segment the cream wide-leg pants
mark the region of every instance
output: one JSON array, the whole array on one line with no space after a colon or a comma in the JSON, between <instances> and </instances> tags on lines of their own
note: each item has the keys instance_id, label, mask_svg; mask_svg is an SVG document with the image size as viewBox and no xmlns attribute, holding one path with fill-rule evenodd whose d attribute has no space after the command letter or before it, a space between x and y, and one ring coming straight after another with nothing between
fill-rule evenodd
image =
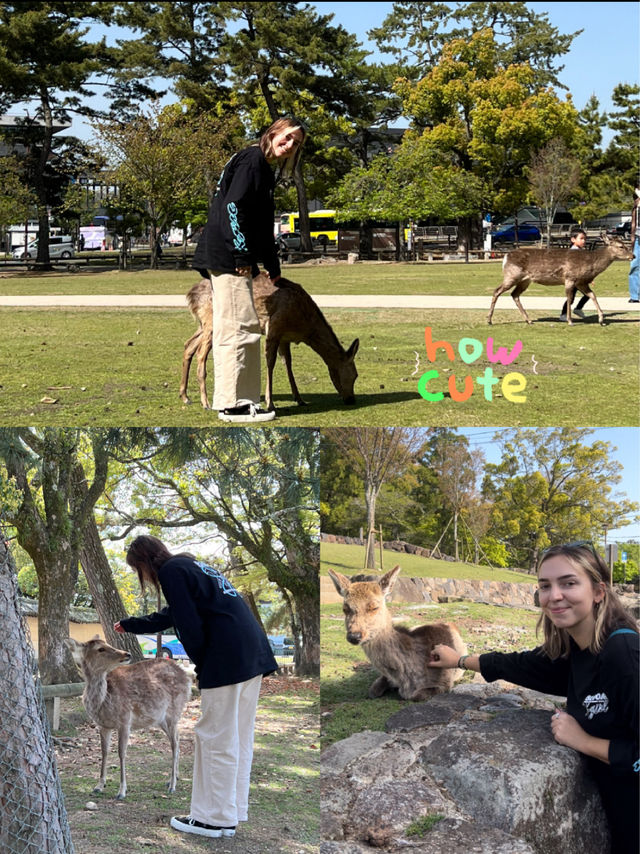
<instances>
[{"instance_id":1,"label":"cream wide-leg pants","mask_svg":"<svg viewBox=\"0 0 640 854\"><path fill-rule=\"evenodd\" d=\"M237 275L223 274L208 270L212 285L213 310L212 354L214 365L214 385L213 408L219 410L251 404L259 405L261 389L260 365L261 361L260 326L253 300L252 279Z\"/></svg>"},{"instance_id":2,"label":"cream wide-leg pants","mask_svg":"<svg viewBox=\"0 0 640 854\"><path fill-rule=\"evenodd\" d=\"M201 717L194 729L195 741L193 780L190 816L196 820L215 827L235 827L239 821L247 821L251 765L253 756L254 727L262 676L258 675L250 680L240 683L211 689L201 689Z\"/></svg>"}]
</instances>

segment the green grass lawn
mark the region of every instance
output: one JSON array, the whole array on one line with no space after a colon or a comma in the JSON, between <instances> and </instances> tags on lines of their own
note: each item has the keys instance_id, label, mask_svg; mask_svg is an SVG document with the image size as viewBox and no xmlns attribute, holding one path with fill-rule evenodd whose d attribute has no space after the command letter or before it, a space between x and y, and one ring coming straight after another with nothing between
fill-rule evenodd
<instances>
[{"instance_id":1,"label":"green grass lawn","mask_svg":"<svg viewBox=\"0 0 640 854\"><path fill-rule=\"evenodd\" d=\"M638 398L638 332L640 321L628 313L609 314L607 327L600 328L593 317L570 328L557 322L556 312L532 312L533 326L522 323L516 310L498 314L494 327L486 326L484 312L449 310L332 309L324 312L345 348L358 336L356 406L345 407L332 386L323 360L305 345L293 348L294 373L307 407L294 405L282 365L277 365L274 378L274 398L279 416L275 426L396 425L517 426L522 425L559 426L589 423L593 426L621 426L637 424ZM183 344L196 328L187 309L40 309L0 308L0 424L50 425L201 426L221 425L214 413L200 409L194 374L190 389L194 405L185 407L178 398ZM490 293L498 270L493 264L461 265L373 265L298 267L295 275L312 293L330 292L338 281L337 292L426 293L417 277L429 283L429 292ZM72 293L125 292L148 293L185 291L195 279L191 271L130 273L3 279L2 293ZM484 348L490 334L497 348L523 343L520 355L510 365L491 364ZM428 361L425 348L425 326L431 326L434 338L447 340L455 349L454 363L440 350L434 363ZM514 371L526 380L525 402L516 403L506 399L503 377ZM483 344L482 355L470 366L459 359L457 348L461 338L474 338ZM425 400L418 391L418 379L429 370L438 371L425 390L444 394L440 401ZM471 377L472 395L465 401L452 400L447 379L454 374L457 393L463 392L466 376ZM489 369L498 383L485 389L476 381ZM618 281L610 288L621 293L624 282L620 266Z\"/></svg>"},{"instance_id":2,"label":"green grass lawn","mask_svg":"<svg viewBox=\"0 0 640 854\"><path fill-rule=\"evenodd\" d=\"M384 571L388 571L396 565L401 565L401 576L409 578L440 578L486 580L515 583L534 583L534 576L505 569L492 569L486 566L446 561L383 549ZM322 574L327 574L328 568L348 576L363 572L364 554L364 547L322 541L320 548ZM376 550L376 562L379 558L379 551Z\"/></svg>"}]
</instances>

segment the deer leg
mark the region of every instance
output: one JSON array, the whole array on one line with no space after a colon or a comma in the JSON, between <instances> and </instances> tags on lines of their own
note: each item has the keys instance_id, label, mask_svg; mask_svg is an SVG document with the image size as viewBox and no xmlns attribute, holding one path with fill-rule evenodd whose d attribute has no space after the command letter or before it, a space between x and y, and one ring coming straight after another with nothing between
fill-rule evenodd
<instances>
[{"instance_id":1,"label":"deer leg","mask_svg":"<svg viewBox=\"0 0 640 854\"><path fill-rule=\"evenodd\" d=\"M305 401L301 398L292 370L291 353L290 342L284 342L280 344L279 352L282 357L287 370L287 374L290 384L291 389L295 402L299 405L306 405Z\"/></svg>"},{"instance_id":2,"label":"deer leg","mask_svg":"<svg viewBox=\"0 0 640 854\"><path fill-rule=\"evenodd\" d=\"M598 321L600 325L605 325L604 316L602 311L597 301L595 293L590 286L586 286L584 291L580 290L592 300L597 310L598 314Z\"/></svg>"},{"instance_id":3,"label":"deer leg","mask_svg":"<svg viewBox=\"0 0 640 854\"><path fill-rule=\"evenodd\" d=\"M521 314L525 321L531 326L532 322L528 316L520 301L519 297L527 288L530 282L520 282L514 289L513 293L511 294L513 299Z\"/></svg>"},{"instance_id":4,"label":"deer leg","mask_svg":"<svg viewBox=\"0 0 640 854\"><path fill-rule=\"evenodd\" d=\"M202 329L199 329L184 345L182 368L182 375L179 393L181 399L186 405L191 402L187 393L188 383L190 368L193 356L199 346Z\"/></svg>"},{"instance_id":5,"label":"deer leg","mask_svg":"<svg viewBox=\"0 0 640 854\"><path fill-rule=\"evenodd\" d=\"M371 685L368 692L368 697L374 699L380 697L389 690L390 690L394 687L385 675L381 675Z\"/></svg>"},{"instance_id":6,"label":"deer leg","mask_svg":"<svg viewBox=\"0 0 640 854\"><path fill-rule=\"evenodd\" d=\"M101 793L104 789L106 781L107 763L110 746L112 730L103 728L100 728L101 756L101 765L100 778L98 783L93 790L94 793Z\"/></svg>"},{"instance_id":7,"label":"deer leg","mask_svg":"<svg viewBox=\"0 0 640 854\"><path fill-rule=\"evenodd\" d=\"M273 394L272 390L273 372L278 353L279 343L276 339L269 337L268 325L267 327L265 349L265 354L267 369L267 377L265 391L265 405L268 410L276 410L273 401Z\"/></svg>"},{"instance_id":8,"label":"deer leg","mask_svg":"<svg viewBox=\"0 0 640 854\"><path fill-rule=\"evenodd\" d=\"M119 800L125 800L127 788L126 777L126 770L125 766L126 760L126 755L129 738L129 726L125 723L118 731L118 750L120 762L120 787L116 799Z\"/></svg>"},{"instance_id":9,"label":"deer leg","mask_svg":"<svg viewBox=\"0 0 640 854\"><path fill-rule=\"evenodd\" d=\"M493 294L487 321L489 325L492 325L492 318L496 302L498 297L510 290L514 283L508 280L505 280L495 289Z\"/></svg>"},{"instance_id":10,"label":"deer leg","mask_svg":"<svg viewBox=\"0 0 640 854\"><path fill-rule=\"evenodd\" d=\"M172 795L175 791L178 778L179 764L179 746L178 721L166 721L160 724L161 727L166 734L169 740L172 752L172 767L170 780L167 786L168 793Z\"/></svg>"},{"instance_id":11,"label":"deer leg","mask_svg":"<svg viewBox=\"0 0 640 854\"><path fill-rule=\"evenodd\" d=\"M204 334L200 343L197 352L197 376L199 385L201 405L205 409L211 409L206 389L207 365L207 360L212 348L211 334Z\"/></svg>"}]
</instances>

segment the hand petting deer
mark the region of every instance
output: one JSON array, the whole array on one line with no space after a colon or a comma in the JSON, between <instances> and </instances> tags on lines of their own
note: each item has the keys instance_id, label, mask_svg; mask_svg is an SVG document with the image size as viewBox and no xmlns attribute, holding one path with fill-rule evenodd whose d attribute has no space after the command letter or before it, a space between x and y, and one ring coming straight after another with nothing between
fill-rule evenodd
<instances>
[{"instance_id":1,"label":"hand petting deer","mask_svg":"<svg viewBox=\"0 0 640 854\"><path fill-rule=\"evenodd\" d=\"M112 731L117 730L120 765L120 785L116 799L123 800L127 792L125 762L130 730L158 726L167 734L172 750L172 764L168 792L173 794L178 779L179 747L178 723L191 692L191 678L176 662L163 659L141 661L129 665L131 654L111 646L97 636L85 643L79 643L70 638L67 643L85 678L85 687L82 697L84 707L88 715L99 727L101 744L101 764L100 779L93 792L100 793L104 790Z\"/></svg>"},{"instance_id":2,"label":"hand petting deer","mask_svg":"<svg viewBox=\"0 0 640 854\"><path fill-rule=\"evenodd\" d=\"M294 400L299 405L305 404L297 388L291 365L291 344L305 343L321 356L328 367L331 381L346 405L355 403L354 384L358 375L354 360L360 342L356 338L345 352L333 330L314 301L300 285L281 277L275 286L265 272L253 278L253 298L262 333L266 336L265 352L267 368L265 402L266 408L273 411L273 371L278 353L283 357ZM187 391L190 366L195 354L201 404L206 409L210 408L206 387L207 359L212 347L213 306L210 280L202 279L188 290L187 299L190 310L199 323L198 331L185 343L182 367L182 379L179 392L183 403L190 403Z\"/></svg>"},{"instance_id":3,"label":"hand petting deer","mask_svg":"<svg viewBox=\"0 0 640 854\"><path fill-rule=\"evenodd\" d=\"M456 627L450 623L428 624L411 629L393 625L391 616L386 606L386 600L392 591L401 568L397 566L377 580L370 576L356 576L351 580L342 574L329 570L329 574L338 592L342 596L348 642L360 645L371 662L381 674L371 685L368 693L370 698L380 697L388 690L397 687L401 698L416 701L426 700L435 694L450 691L456 678L460 678L462 670L435 670L428 666L432 649L438 644L445 644L454 648L460 656L466 653L466 648Z\"/></svg>"},{"instance_id":4,"label":"hand petting deer","mask_svg":"<svg viewBox=\"0 0 640 854\"><path fill-rule=\"evenodd\" d=\"M597 310L599 324L604 326L604 316L591 285L595 277L605 270L615 260L631 260L632 253L628 246L619 238L610 239L602 233L601 238L605 244L604 248L592 251L575 252L567 249L552 249L534 248L516 249L505 255L503 262L503 281L494 291L488 316L488 323L491 324L496 301L500 295L512 290L511 295L521 315L528 324L532 323L521 303L519 297L533 281L545 285L564 285L567 302L567 323L571 326L571 303L572 293L575 288L592 299Z\"/></svg>"}]
</instances>

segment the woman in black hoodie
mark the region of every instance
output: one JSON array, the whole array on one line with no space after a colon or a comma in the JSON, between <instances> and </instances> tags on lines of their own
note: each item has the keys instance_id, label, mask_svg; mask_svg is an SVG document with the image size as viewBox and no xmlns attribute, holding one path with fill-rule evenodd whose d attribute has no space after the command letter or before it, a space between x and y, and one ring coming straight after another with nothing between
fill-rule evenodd
<instances>
[{"instance_id":1,"label":"woman in black hoodie","mask_svg":"<svg viewBox=\"0 0 640 854\"><path fill-rule=\"evenodd\" d=\"M274 122L261 137L259 142L236 153L225 166L209 211L208 221L198 242L192 266L211 279L213 291L213 319L212 352L214 364L214 389L213 408L219 410L219 419L234 423L254 423L271 420L276 413L260 410L260 326L253 302L252 277L259 273L258 262L262 262L274 284L281 276L274 235L274 200L275 177L272 166L279 165L281 175L286 177L294 171L305 137L305 129L296 119L285 117Z\"/></svg>"},{"instance_id":2,"label":"woman in black hoodie","mask_svg":"<svg viewBox=\"0 0 640 854\"><path fill-rule=\"evenodd\" d=\"M139 618L131 617L120 621L113 626L117 632L158 633L172 626L195 667L201 694L201 717L195 728L194 768L190 815L171 818L171 826L181 831L209 837L234 836L237 823L247 819L254 725L262 676L274 672L277 666L266 636L241 596L219 571L185 553L172 555L160 540L143 534L133 541L127 550L127 563L136 570L143 590L147 582L162 592L168 605L159 612Z\"/></svg>"},{"instance_id":3,"label":"woman in black hoodie","mask_svg":"<svg viewBox=\"0 0 640 854\"><path fill-rule=\"evenodd\" d=\"M598 786L611 833L613 854L637 854L639 849L638 828L638 805L640 761L638 749L639 704L638 663L639 637L637 622L624 607L611 587L611 573L589 540L549 548L543 554L538 567L538 596L541 612L538 626L543 628L544 644L531 651L458 656L457 652L448 646L438 645L432 651L429 666L451 668L459 667L480 672L487 681L502 679L537 691L567 697L566 711L556 711L550 718L551 731L556 741L585 755L590 769Z\"/></svg>"}]
</instances>

